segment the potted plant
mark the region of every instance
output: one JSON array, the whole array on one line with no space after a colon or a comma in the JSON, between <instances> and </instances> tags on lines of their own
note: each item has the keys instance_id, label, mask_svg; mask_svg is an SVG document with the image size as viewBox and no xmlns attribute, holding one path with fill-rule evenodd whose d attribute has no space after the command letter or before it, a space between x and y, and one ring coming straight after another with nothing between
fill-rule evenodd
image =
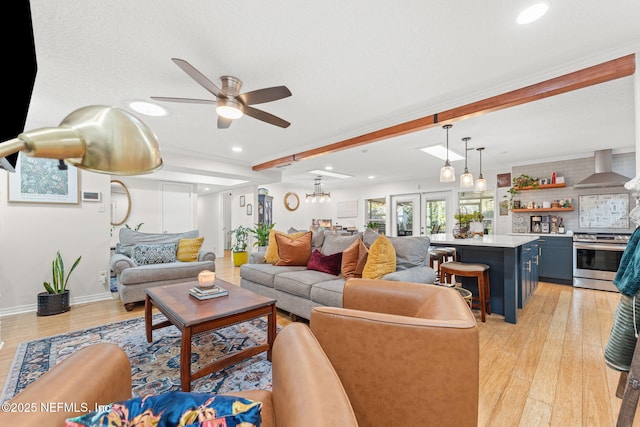
<instances>
[{"instance_id":1,"label":"potted plant","mask_svg":"<svg viewBox=\"0 0 640 427\"><path fill-rule=\"evenodd\" d=\"M509 198L509 205L513 210L514 206L514 198L518 194L520 190L526 187L538 188L539 178L534 178L530 176L525 174L521 174L521 175L512 179L512 186L508 190L508 195L506 194L502 197ZM517 208L520 206L515 206Z\"/></svg>"},{"instance_id":2,"label":"potted plant","mask_svg":"<svg viewBox=\"0 0 640 427\"><path fill-rule=\"evenodd\" d=\"M468 213L459 211L454 216L458 223L458 228L453 230L454 238L464 238L468 237L469 231L469 225L473 218L473 214Z\"/></svg>"},{"instance_id":3,"label":"potted plant","mask_svg":"<svg viewBox=\"0 0 640 427\"><path fill-rule=\"evenodd\" d=\"M268 242L270 231L275 227L275 223L269 225L265 224L256 224L254 228L249 231L255 236L256 240L253 244L253 246L257 246L259 251L264 250L268 244Z\"/></svg>"},{"instance_id":4,"label":"potted plant","mask_svg":"<svg viewBox=\"0 0 640 427\"><path fill-rule=\"evenodd\" d=\"M368 222L366 226L368 229L377 233L378 231L378 227L376 223L372 222Z\"/></svg>"},{"instance_id":5,"label":"potted plant","mask_svg":"<svg viewBox=\"0 0 640 427\"><path fill-rule=\"evenodd\" d=\"M484 225L483 223L484 215L478 211L471 214L471 220L469 224L470 231L472 236L478 235L483 236L484 234Z\"/></svg>"},{"instance_id":6,"label":"potted plant","mask_svg":"<svg viewBox=\"0 0 640 427\"><path fill-rule=\"evenodd\" d=\"M57 314L69 311L70 307L69 301L70 299L69 291L67 288L68 281L72 273L78 265L81 259L81 256L76 259L70 270L66 274L64 263L61 254L57 250L57 254L52 263L52 281L42 283L46 291L38 294L37 316L43 316Z\"/></svg>"},{"instance_id":7,"label":"potted plant","mask_svg":"<svg viewBox=\"0 0 640 427\"><path fill-rule=\"evenodd\" d=\"M235 242L232 247L233 256L233 260L234 266L240 266L244 264L248 261L248 254L247 250L249 233L252 231L249 227L239 226L236 229L232 230Z\"/></svg>"}]
</instances>

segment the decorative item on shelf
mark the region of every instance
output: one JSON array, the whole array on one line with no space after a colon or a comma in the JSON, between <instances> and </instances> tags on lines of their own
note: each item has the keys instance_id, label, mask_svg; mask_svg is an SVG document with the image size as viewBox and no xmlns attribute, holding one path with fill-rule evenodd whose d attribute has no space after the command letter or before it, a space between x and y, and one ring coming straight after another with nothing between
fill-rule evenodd
<instances>
[{"instance_id":1,"label":"decorative item on shelf","mask_svg":"<svg viewBox=\"0 0 640 427\"><path fill-rule=\"evenodd\" d=\"M479 166L480 166L478 179L476 180L475 187L475 191L482 192L482 191L486 191L487 187L487 182L484 178L482 174L482 151L486 148L482 147L480 147L476 149L479 153Z\"/></svg>"},{"instance_id":2,"label":"decorative item on shelf","mask_svg":"<svg viewBox=\"0 0 640 427\"><path fill-rule=\"evenodd\" d=\"M447 124L441 127L446 130L446 158L445 165L441 168L440 175L440 182L455 182L455 169L451 166L449 158L449 129L454 125Z\"/></svg>"},{"instance_id":3,"label":"decorative item on shelf","mask_svg":"<svg viewBox=\"0 0 640 427\"><path fill-rule=\"evenodd\" d=\"M508 194L503 195L504 198L509 198L509 202L513 210L515 208L518 209L514 205L514 197L518 194L520 190L527 187L538 188L538 178L534 178L529 176L525 174L521 174L521 175L512 179L512 186L507 190Z\"/></svg>"},{"instance_id":4,"label":"decorative item on shelf","mask_svg":"<svg viewBox=\"0 0 640 427\"><path fill-rule=\"evenodd\" d=\"M469 227L470 237L480 236L484 236L484 225L483 221L485 216L479 211L475 211L472 215L471 222L470 220Z\"/></svg>"},{"instance_id":5,"label":"decorative item on shelf","mask_svg":"<svg viewBox=\"0 0 640 427\"><path fill-rule=\"evenodd\" d=\"M312 194L307 193L305 200L307 202L315 203L317 202L322 203L331 201L331 194L322 190L321 182L322 176L317 176L314 180L314 190Z\"/></svg>"},{"instance_id":6,"label":"decorative item on shelf","mask_svg":"<svg viewBox=\"0 0 640 427\"><path fill-rule=\"evenodd\" d=\"M248 254L247 250L249 234L251 230L249 227L239 226L232 231L235 242L232 247L233 256L233 260L234 266L240 266L244 264L248 261Z\"/></svg>"},{"instance_id":7,"label":"decorative item on shelf","mask_svg":"<svg viewBox=\"0 0 640 427\"><path fill-rule=\"evenodd\" d=\"M461 138L465 145L465 165L464 172L460 178L460 188L469 188L474 186L474 182L472 174L468 170L467 164L468 156L468 141L472 138L468 137Z\"/></svg>"},{"instance_id":8,"label":"decorative item on shelf","mask_svg":"<svg viewBox=\"0 0 640 427\"><path fill-rule=\"evenodd\" d=\"M209 270L202 270L198 275L198 288L199 288L204 290L214 288L216 273Z\"/></svg>"},{"instance_id":9,"label":"decorative item on shelf","mask_svg":"<svg viewBox=\"0 0 640 427\"><path fill-rule=\"evenodd\" d=\"M37 305L37 316L53 315L69 311L70 307L70 293L66 286L72 273L78 265L81 260L81 256L77 258L68 273L65 273L65 269L63 260L59 251L58 251L52 263L52 281L42 283L46 291L38 294Z\"/></svg>"},{"instance_id":10,"label":"decorative item on shelf","mask_svg":"<svg viewBox=\"0 0 640 427\"><path fill-rule=\"evenodd\" d=\"M259 251L267 247L270 231L275 227L275 223L271 224L255 224L254 228L249 231L255 236L256 240L253 244L253 246L257 246Z\"/></svg>"}]
</instances>

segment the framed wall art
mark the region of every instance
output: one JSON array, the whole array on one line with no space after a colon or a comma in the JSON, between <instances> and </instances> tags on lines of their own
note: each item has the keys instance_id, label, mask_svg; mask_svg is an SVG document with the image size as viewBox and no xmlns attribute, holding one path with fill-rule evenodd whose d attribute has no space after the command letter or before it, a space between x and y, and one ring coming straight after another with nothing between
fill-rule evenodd
<instances>
[{"instance_id":1,"label":"framed wall art","mask_svg":"<svg viewBox=\"0 0 640 427\"><path fill-rule=\"evenodd\" d=\"M511 173L504 173L502 174L497 174L497 186L498 188L509 187L511 186Z\"/></svg>"},{"instance_id":2,"label":"framed wall art","mask_svg":"<svg viewBox=\"0 0 640 427\"><path fill-rule=\"evenodd\" d=\"M77 168L68 164L65 170L59 170L59 161L54 159L36 158L20 154L15 169L15 173L9 173L8 186L8 201L26 203L48 203L79 204L79 172Z\"/></svg>"},{"instance_id":3,"label":"framed wall art","mask_svg":"<svg viewBox=\"0 0 640 427\"><path fill-rule=\"evenodd\" d=\"M246 214L248 215L252 215L253 213L252 208L252 204L247 204L246 207Z\"/></svg>"},{"instance_id":4,"label":"framed wall art","mask_svg":"<svg viewBox=\"0 0 640 427\"><path fill-rule=\"evenodd\" d=\"M241 195L239 200L240 202L240 207L244 207L245 205L245 196L243 195Z\"/></svg>"}]
</instances>

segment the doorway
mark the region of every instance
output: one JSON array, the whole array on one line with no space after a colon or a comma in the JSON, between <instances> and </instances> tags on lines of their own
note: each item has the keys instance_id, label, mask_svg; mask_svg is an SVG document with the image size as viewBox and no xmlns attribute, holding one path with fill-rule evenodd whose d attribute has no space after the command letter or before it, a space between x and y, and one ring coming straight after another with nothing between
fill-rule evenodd
<instances>
[{"instance_id":1,"label":"doorway","mask_svg":"<svg viewBox=\"0 0 640 427\"><path fill-rule=\"evenodd\" d=\"M391 228L391 236L406 236L419 235L423 234L423 227L421 226L420 207L420 194L408 194L410 195L391 196L391 211L392 215Z\"/></svg>"}]
</instances>

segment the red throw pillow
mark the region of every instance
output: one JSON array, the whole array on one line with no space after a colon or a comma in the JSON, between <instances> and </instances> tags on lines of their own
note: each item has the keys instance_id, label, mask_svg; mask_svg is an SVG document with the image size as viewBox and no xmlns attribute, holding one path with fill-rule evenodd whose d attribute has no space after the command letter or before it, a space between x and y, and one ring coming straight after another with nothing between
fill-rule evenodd
<instances>
[{"instance_id":1,"label":"red throw pillow","mask_svg":"<svg viewBox=\"0 0 640 427\"><path fill-rule=\"evenodd\" d=\"M323 272L334 275L339 275L341 271L342 259L342 251L331 255L323 255L320 251L316 249L311 255L307 266L308 270L314 270Z\"/></svg>"}]
</instances>

